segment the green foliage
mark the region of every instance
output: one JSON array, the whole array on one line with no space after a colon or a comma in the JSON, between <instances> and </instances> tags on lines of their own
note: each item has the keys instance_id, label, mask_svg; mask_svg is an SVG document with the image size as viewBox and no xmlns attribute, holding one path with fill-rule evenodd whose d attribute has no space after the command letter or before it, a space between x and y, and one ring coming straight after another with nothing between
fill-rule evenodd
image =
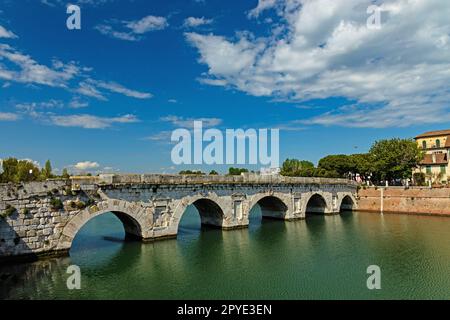
<instances>
[{"instance_id":1,"label":"green foliage","mask_svg":"<svg viewBox=\"0 0 450 320\"><path fill-rule=\"evenodd\" d=\"M30 212L31 211L27 208L23 208L25 209L22 209L21 214L24 215L28 215Z\"/></svg>"},{"instance_id":2,"label":"green foliage","mask_svg":"<svg viewBox=\"0 0 450 320\"><path fill-rule=\"evenodd\" d=\"M400 179L411 177L412 171L423 158L423 154L414 141L409 139L398 139L383 140L375 142L369 152L374 171L374 181Z\"/></svg>"},{"instance_id":3,"label":"green foliage","mask_svg":"<svg viewBox=\"0 0 450 320\"><path fill-rule=\"evenodd\" d=\"M69 179L70 177L69 173L68 172L67 168L64 168L62 172L61 178L62 177L64 179Z\"/></svg>"},{"instance_id":4,"label":"green foliage","mask_svg":"<svg viewBox=\"0 0 450 320\"><path fill-rule=\"evenodd\" d=\"M4 218L8 217L15 213L16 212L16 208L8 204L5 209L4 213L0 215Z\"/></svg>"},{"instance_id":5,"label":"green foliage","mask_svg":"<svg viewBox=\"0 0 450 320\"><path fill-rule=\"evenodd\" d=\"M369 176L373 173L374 170L373 165L370 154L366 153L367 154L354 154L349 156L349 160L352 164L352 167L351 172L354 174L359 174L364 181L368 180Z\"/></svg>"},{"instance_id":6,"label":"green foliage","mask_svg":"<svg viewBox=\"0 0 450 320\"><path fill-rule=\"evenodd\" d=\"M202 175L206 174L202 172L203 171L197 170L193 170L195 171L189 170L184 170L179 172L180 175Z\"/></svg>"},{"instance_id":7,"label":"green foliage","mask_svg":"<svg viewBox=\"0 0 450 320\"><path fill-rule=\"evenodd\" d=\"M211 170L209 174L210 175L219 175L217 171L213 170Z\"/></svg>"},{"instance_id":8,"label":"green foliage","mask_svg":"<svg viewBox=\"0 0 450 320\"><path fill-rule=\"evenodd\" d=\"M416 185L420 186L424 186L426 185L425 180L425 173L419 172L421 173L414 173L413 176L414 181Z\"/></svg>"},{"instance_id":9,"label":"green foliage","mask_svg":"<svg viewBox=\"0 0 450 320\"><path fill-rule=\"evenodd\" d=\"M52 168L50 160L47 160L44 167L41 171L41 175L43 180L52 178L53 177L52 172Z\"/></svg>"},{"instance_id":10,"label":"green foliage","mask_svg":"<svg viewBox=\"0 0 450 320\"><path fill-rule=\"evenodd\" d=\"M311 176L307 174L312 174L312 170L314 169L314 164L311 162L303 160L291 159L287 159L283 162L281 170L281 175L288 176Z\"/></svg>"},{"instance_id":11,"label":"green foliage","mask_svg":"<svg viewBox=\"0 0 450 320\"><path fill-rule=\"evenodd\" d=\"M60 210L64 208L64 206L62 202L59 198L51 198L50 203L51 208L54 210Z\"/></svg>"},{"instance_id":12,"label":"green foliage","mask_svg":"<svg viewBox=\"0 0 450 320\"><path fill-rule=\"evenodd\" d=\"M229 173L227 174L232 175L241 175L241 173L247 173L248 171L248 169L242 168L238 168L230 167L229 169Z\"/></svg>"},{"instance_id":13,"label":"green foliage","mask_svg":"<svg viewBox=\"0 0 450 320\"><path fill-rule=\"evenodd\" d=\"M330 155L323 158L319 161L318 167L327 171L332 171L337 172L339 176L343 177L347 175L354 170L354 165L349 155Z\"/></svg>"},{"instance_id":14,"label":"green foliage","mask_svg":"<svg viewBox=\"0 0 450 320\"><path fill-rule=\"evenodd\" d=\"M5 183L10 182L16 182L14 183L23 182L36 181L40 179L41 173L39 169L36 165L31 162L27 160L18 160L15 158L9 158L4 160L3 161L3 172L0 176L0 181Z\"/></svg>"}]
</instances>

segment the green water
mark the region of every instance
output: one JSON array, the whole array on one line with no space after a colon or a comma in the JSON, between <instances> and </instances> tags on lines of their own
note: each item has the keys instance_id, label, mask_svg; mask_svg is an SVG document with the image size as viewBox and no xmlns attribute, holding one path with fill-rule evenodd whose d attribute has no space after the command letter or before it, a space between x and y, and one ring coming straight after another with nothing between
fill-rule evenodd
<instances>
[{"instance_id":1,"label":"green water","mask_svg":"<svg viewBox=\"0 0 450 320\"><path fill-rule=\"evenodd\" d=\"M381 215L374 213L345 213L338 216L311 216L304 221L290 222L261 220L259 209L253 212L249 229L226 231L211 229L201 229L198 214L195 208L189 208L181 222L178 239L163 241L147 244L123 242L123 225L111 214L106 214L92 220L84 226L75 239L70 257L10 266L0 268L2 279L0 297L11 299L372 299L450 299L450 218L398 215ZM81 290L68 290L66 286L66 269L71 263L81 267ZM369 265L378 265L381 269L381 290L368 290L366 283L368 276L366 272Z\"/></svg>"}]
</instances>

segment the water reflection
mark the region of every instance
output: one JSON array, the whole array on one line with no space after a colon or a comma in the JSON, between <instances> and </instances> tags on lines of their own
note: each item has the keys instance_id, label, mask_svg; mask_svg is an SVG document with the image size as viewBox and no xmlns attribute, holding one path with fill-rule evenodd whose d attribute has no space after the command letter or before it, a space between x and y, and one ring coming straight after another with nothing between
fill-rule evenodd
<instances>
[{"instance_id":1,"label":"water reflection","mask_svg":"<svg viewBox=\"0 0 450 320\"><path fill-rule=\"evenodd\" d=\"M178 239L142 244L138 242L124 242L123 226L113 215L104 215L90 221L77 235L69 258L40 261L36 263L0 267L0 298L43 299L113 299L117 298L134 299L307 299L315 298L332 299L367 299L390 298L401 299L432 298L450 298L450 233L450 219L444 218L375 214L369 213L344 213L338 216L309 216L307 220L290 222L261 219L260 209L256 206L251 212L249 229L227 231L200 227L200 219L195 207L190 207L180 223ZM366 267L373 264L380 265L382 272L382 291L369 291L366 286ZM82 273L82 290L69 291L66 287L66 267L71 264L80 265Z\"/></svg>"}]
</instances>

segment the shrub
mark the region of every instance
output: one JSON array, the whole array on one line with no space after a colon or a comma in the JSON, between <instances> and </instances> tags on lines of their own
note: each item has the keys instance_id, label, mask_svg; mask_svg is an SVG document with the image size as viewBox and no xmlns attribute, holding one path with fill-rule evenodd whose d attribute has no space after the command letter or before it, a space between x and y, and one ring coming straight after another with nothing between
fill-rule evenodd
<instances>
[{"instance_id":1,"label":"shrub","mask_svg":"<svg viewBox=\"0 0 450 320\"><path fill-rule=\"evenodd\" d=\"M421 186L425 186L425 174L423 173L414 173L413 176L414 182L415 180L416 185Z\"/></svg>"},{"instance_id":2,"label":"shrub","mask_svg":"<svg viewBox=\"0 0 450 320\"><path fill-rule=\"evenodd\" d=\"M16 208L10 205L7 205L3 214L0 215L4 218L5 218L10 216L16 212Z\"/></svg>"},{"instance_id":3,"label":"shrub","mask_svg":"<svg viewBox=\"0 0 450 320\"><path fill-rule=\"evenodd\" d=\"M53 210L60 210L64 208L64 206L62 202L59 198L52 198L50 201L50 205Z\"/></svg>"}]
</instances>

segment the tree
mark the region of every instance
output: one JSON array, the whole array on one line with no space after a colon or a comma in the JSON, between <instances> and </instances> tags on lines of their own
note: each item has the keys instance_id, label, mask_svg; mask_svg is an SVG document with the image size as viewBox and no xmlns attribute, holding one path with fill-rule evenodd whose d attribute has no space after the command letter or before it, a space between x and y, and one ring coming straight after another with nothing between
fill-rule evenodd
<instances>
[{"instance_id":1,"label":"tree","mask_svg":"<svg viewBox=\"0 0 450 320\"><path fill-rule=\"evenodd\" d=\"M42 176L43 179L47 179L52 178L52 168L50 160L47 160L44 167L41 172Z\"/></svg>"},{"instance_id":2,"label":"tree","mask_svg":"<svg viewBox=\"0 0 450 320\"><path fill-rule=\"evenodd\" d=\"M69 173L68 172L67 168L64 168L62 172L61 178L62 177L64 179L69 179L70 177Z\"/></svg>"},{"instance_id":3,"label":"tree","mask_svg":"<svg viewBox=\"0 0 450 320\"><path fill-rule=\"evenodd\" d=\"M15 176L14 182L26 182L35 181L39 180L40 175L40 171L38 167L31 162L27 160L19 160L17 168L16 178Z\"/></svg>"},{"instance_id":4,"label":"tree","mask_svg":"<svg viewBox=\"0 0 450 320\"><path fill-rule=\"evenodd\" d=\"M308 174L308 172L311 172L311 169L314 169L314 165L312 162L304 160L292 159L287 159L283 162L281 170L281 175L286 176L307 176L304 174Z\"/></svg>"},{"instance_id":5,"label":"tree","mask_svg":"<svg viewBox=\"0 0 450 320\"><path fill-rule=\"evenodd\" d=\"M369 179L372 174L374 170L372 160L370 154L366 153L367 154L354 154L349 156L349 160L352 165L352 169L351 171L354 175L359 174L359 175L363 181L365 181L369 180Z\"/></svg>"},{"instance_id":6,"label":"tree","mask_svg":"<svg viewBox=\"0 0 450 320\"><path fill-rule=\"evenodd\" d=\"M414 169L423 158L423 154L414 141L410 139L395 139L376 141L371 148L369 152L372 164L373 164L375 181L387 180L390 181L398 179L411 178L413 167Z\"/></svg>"},{"instance_id":7,"label":"tree","mask_svg":"<svg viewBox=\"0 0 450 320\"><path fill-rule=\"evenodd\" d=\"M351 159L348 155L330 155L323 158L319 161L318 168L324 169L327 171L331 171L338 172L339 176L344 177L353 171L355 166Z\"/></svg>"},{"instance_id":8,"label":"tree","mask_svg":"<svg viewBox=\"0 0 450 320\"><path fill-rule=\"evenodd\" d=\"M238 168L230 167L229 170L229 175L241 175L241 173L247 173L248 171L248 169L242 168Z\"/></svg>"},{"instance_id":9,"label":"tree","mask_svg":"<svg viewBox=\"0 0 450 320\"><path fill-rule=\"evenodd\" d=\"M209 174L210 175L218 175L218 172L214 170L211 170Z\"/></svg>"},{"instance_id":10,"label":"tree","mask_svg":"<svg viewBox=\"0 0 450 320\"><path fill-rule=\"evenodd\" d=\"M39 180L40 174L41 174L39 168L35 164L28 160L18 160L15 158L10 158L3 160L3 172L0 176L0 180L3 182L16 182L14 183L22 182L26 182Z\"/></svg>"},{"instance_id":11,"label":"tree","mask_svg":"<svg viewBox=\"0 0 450 320\"><path fill-rule=\"evenodd\" d=\"M17 173L18 161L16 158L7 158L9 159L4 159L2 165L3 169L3 173L1 175L1 181L5 183L8 182L14 182Z\"/></svg>"},{"instance_id":12,"label":"tree","mask_svg":"<svg viewBox=\"0 0 450 320\"><path fill-rule=\"evenodd\" d=\"M183 170L178 173L181 175L203 175L205 174L201 171L199 170L193 170L195 171L189 170Z\"/></svg>"}]
</instances>

